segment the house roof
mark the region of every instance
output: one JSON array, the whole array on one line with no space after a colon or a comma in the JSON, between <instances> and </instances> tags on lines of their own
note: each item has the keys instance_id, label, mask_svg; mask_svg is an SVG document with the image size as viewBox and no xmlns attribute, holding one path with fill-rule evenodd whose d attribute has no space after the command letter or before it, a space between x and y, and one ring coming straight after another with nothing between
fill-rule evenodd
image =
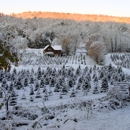
<instances>
[{"instance_id":1,"label":"house roof","mask_svg":"<svg viewBox=\"0 0 130 130\"><path fill-rule=\"evenodd\" d=\"M87 53L87 50L83 48L81 49L76 49L76 53Z\"/></svg>"},{"instance_id":2,"label":"house roof","mask_svg":"<svg viewBox=\"0 0 130 130\"><path fill-rule=\"evenodd\" d=\"M54 50L62 50L62 49L61 45L55 45L51 46ZM49 47L51 45L48 45L44 47L43 51Z\"/></svg>"},{"instance_id":3,"label":"house roof","mask_svg":"<svg viewBox=\"0 0 130 130\"><path fill-rule=\"evenodd\" d=\"M44 47L43 51L50 46L51 45L48 45Z\"/></svg>"},{"instance_id":4,"label":"house roof","mask_svg":"<svg viewBox=\"0 0 130 130\"><path fill-rule=\"evenodd\" d=\"M55 45L51 47L55 50L62 50L62 49L61 45Z\"/></svg>"}]
</instances>

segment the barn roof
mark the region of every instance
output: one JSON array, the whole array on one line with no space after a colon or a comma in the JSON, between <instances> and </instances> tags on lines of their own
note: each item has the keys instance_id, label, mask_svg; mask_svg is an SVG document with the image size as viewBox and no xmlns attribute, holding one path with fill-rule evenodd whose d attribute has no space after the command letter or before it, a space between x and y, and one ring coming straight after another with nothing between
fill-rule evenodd
<instances>
[{"instance_id":1,"label":"barn roof","mask_svg":"<svg viewBox=\"0 0 130 130\"><path fill-rule=\"evenodd\" d=\"M61 45L55 45L51 47L55 50L62 50L62 49Z\"/></svg>"},{"instance_id":2,"label":"barn roof","mask_svg":"<svg viewBox=\"0 0 130 130\"><path fill-rule=\"evenodd\" d=\"M54 50L62 50L62 49L61 45L55 45L51 46ZM43 51L50 46L51 45L48 45L44 47Z\"/></svg>"},{"instance_id":3,"label":"barn roof","mask_svg":"<svg viewBox=\"0 0 130 130\"><path fill-rule=\"evenodd\" d=\"M48 45L44 47L43 51L50 46L51 45Z\"/></svg>"},{"instance_id":4,"label":"barn roof","mask_svg":"<svg viewBox=\"0 0 130 130\"><path fill-rule=\"evenodd\" d=\"M88 51L84 48L81 48L79 49L80 48L76 49L76 53L86 53Z\"/></svg>"}]
</instances>

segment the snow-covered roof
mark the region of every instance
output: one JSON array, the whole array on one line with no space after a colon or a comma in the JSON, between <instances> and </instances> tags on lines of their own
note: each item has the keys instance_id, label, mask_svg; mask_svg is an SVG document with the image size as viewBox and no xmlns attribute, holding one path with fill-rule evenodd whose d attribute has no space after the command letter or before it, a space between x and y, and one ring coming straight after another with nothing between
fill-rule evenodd
<instances>
[{"instance_id":1,"label":"snow-covered roof","mask_svg":"<svg viewBox=\"0 0 130 130\"><path fill-rule=\"evenodd\" d=\"M55 50L62 50L62 49L61 45L54 45L51 47Z\"/></svg>"},{"instance_id":2,"label":"snow-covered roof","mask_svg":"<svg viewBox=\"0 0 130 130\"><path fill-rule=\"evenodd\" d=\"M51 46L54 50L62 50L62 49L61 45L55 45ZM49 45L45 46L45 48L43 50L43 51L50 46L51 45Z\"/></svg>"},{"instance_id":3,"label":"snow-covered roof","mask_svg":"<svg viewBox=\"0 0 130 130\"><path fill-rule=\"evenodd\" d=\"M44 47L43 51L47 48L49 48L47 47L51 45L48 45Z\"/></svg>"},{"instance_id":4,"label":"snow-covered roof","mask_svg":"<svg viewBox=\"0 0 130 130\"><path fill-rule=\"evenodd\" d=\"M81 49L76 49L76 53L87 53L87 50L83 48Z\"/></svg>"}]
</instances>

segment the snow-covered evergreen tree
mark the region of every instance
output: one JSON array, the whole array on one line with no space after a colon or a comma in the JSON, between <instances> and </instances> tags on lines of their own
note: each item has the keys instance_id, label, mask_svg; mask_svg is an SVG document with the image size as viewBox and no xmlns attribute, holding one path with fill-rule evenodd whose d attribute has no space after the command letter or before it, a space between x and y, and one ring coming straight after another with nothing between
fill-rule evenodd
<instances>
[{"instance_id":1,"label":"snow-covered evergreen tree","mask_svg":"<svg viewBox=\"0 0 130 130\"><path fill-rule=\"evenodd\" d=\"M10 106L15 106L17 103L17 96L15 92L16 91L12 91L10 97Z\"/></svg>"},{"instance_id":2,"label":"snow-covered evergreen tree","mask_svg":"<svg viewBox=\"0 0 130 130\"><path fill-rule=\"evenodd\" d=\"M94 87L93 94L98 94L99 92L98 87L98 83L96 82Z\"/></svg>"},{"instance_id":3,"label":"snow-covered evergreen tree","mask_svg":"<svg viewBox=\"0 0 130 130\"><path fill-rule=\"evenodd\" d=\"M33 85L32 87L31 85L30 90L30 95L34 95Z\"/></svg>"},{"instance_id":4,"label":"snow-covered evergreen tree","mask_svg":"<svg viewBox=\"0 0 130 130\"><path fill-rule=\"evenodd\" d=\"M109 85L108 87L108 82L106 78L105 77L102 81L101 87L100 90L101 93L106 92L108 91Z\"/></svg>"}]
</instances>

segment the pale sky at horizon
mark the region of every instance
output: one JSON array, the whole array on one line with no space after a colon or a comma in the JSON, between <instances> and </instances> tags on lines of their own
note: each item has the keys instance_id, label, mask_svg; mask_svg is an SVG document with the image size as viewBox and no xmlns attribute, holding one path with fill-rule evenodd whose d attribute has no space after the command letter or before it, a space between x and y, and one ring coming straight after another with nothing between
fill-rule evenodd
<instances>
[{"instance_id":1,"label":"pale sky at horizon","mask_svg":"<svg viewBox=\"0 0 130 130\"><path fill-rule=\"evenodd\" d=\"M90 14L101 14L105 15L118 16L122 17L122 16L126 17L130 17L130 0L0 0L0 6L1 4L0 11L6 14L17 13L29 11L39 11L46 12L44 11L57 12L62 12L73 13Z\"/></svg>"}]
</instances>

